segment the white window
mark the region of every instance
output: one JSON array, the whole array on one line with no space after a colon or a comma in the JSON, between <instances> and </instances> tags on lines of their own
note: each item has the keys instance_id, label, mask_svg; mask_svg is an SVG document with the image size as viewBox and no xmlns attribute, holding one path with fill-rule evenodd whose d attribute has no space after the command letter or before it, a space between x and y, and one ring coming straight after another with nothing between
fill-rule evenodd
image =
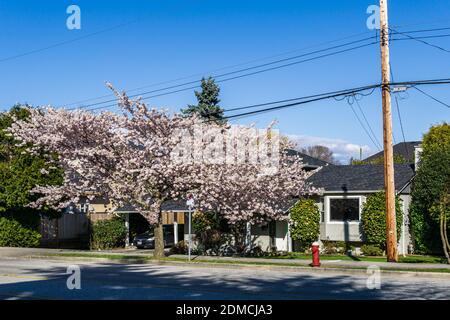
<instances>
[{"instance_id":1,"label":"white window","mask_svg":"<svg viewBox=\"0 0 450 320\"><path fill-rule=\"evenodd\" d=\"M360 218L361 200L360 196L331 196L327 197L328 219L329 222L335 222L339 223L350 222L359 222Z\"/></svg>"}]
</instances>

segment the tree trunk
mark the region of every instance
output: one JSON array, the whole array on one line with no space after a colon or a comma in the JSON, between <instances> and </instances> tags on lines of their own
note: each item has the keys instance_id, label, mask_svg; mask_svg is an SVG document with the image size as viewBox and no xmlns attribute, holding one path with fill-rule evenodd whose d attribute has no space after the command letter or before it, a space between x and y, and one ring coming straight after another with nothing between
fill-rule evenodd
<instances>
[{"instance_id":1,"label":"tree trunk","mask_svg":"<svg viewBox=\"0 0 450 320\"><path fill-rule=\"evenodd\" d=\"M160 204L158 209L159 211L158 223L155 225L154 230L155 247L154 252L154 257L157 258L161 258L165 257L164 250L164 240L163 227L162 218L161 207Z\"/></svg>"},{"instance_id":2,"label":"tree trunk","mask_svg":"<svg viewBox=\"0 0 450 320\"><path fill-rule=\"evenodd\" d=\"M439 208L440 232L441 239L444 253L447 259L447 263L450 264L450 246L448 241L447 232L447 207L449 203L448 193L446 189L440 199L439 205L438 208Z\"/></svg>"},{"instance_id":3,"label":"tree trunk","mask_svg":"<svg viewBox=\"0 0 450 320\"><path fill-rule=\"evenodd\" d=\"M446 256L448 264L450 264L450 258L446 242L446 233L444 219L445 221L445 207L444 209L442 205L440 207L440 231L441 239L445 256Z\"/></svg>"}]
</instances>

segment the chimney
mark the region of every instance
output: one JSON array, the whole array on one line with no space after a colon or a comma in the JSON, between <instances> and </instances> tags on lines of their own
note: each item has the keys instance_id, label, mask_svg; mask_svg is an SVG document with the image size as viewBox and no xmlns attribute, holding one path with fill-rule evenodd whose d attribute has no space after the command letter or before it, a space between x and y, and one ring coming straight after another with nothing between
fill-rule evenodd
<instances>
[{"instance_id":1,"label":"chimney","mask_svg":"<svg viewBox=\"0 0 450 320\"><path fill-rule=\"evenodd\" d=\"M423 149L421 145L421 144L414 146L414 166L416 171L417 171L420 160L420 155Z\"/></svg>"}]
</instances>

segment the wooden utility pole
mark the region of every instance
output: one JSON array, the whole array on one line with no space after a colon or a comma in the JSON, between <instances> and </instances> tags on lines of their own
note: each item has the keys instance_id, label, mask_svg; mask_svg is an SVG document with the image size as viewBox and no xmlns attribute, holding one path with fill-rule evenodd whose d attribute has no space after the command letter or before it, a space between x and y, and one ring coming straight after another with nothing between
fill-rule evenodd
<instances>
[{"instance_id":1,"label":"wooden utility pole","mask_svg":"<svg viewBox=\"0 0 450 320\"><path fill-rule=\"evenodd\" d=\"M382 84L382 98L383 120L384 152L384 177L386 201L386 240L387 262L398 262L397 238L396 225L395 198L394 168L393 157L392 134L392 120L391 107L390 84L389 44L388 14L387 9L387 0L380 0L380 36L381 58Z\"/></svg>"}]
</instances>

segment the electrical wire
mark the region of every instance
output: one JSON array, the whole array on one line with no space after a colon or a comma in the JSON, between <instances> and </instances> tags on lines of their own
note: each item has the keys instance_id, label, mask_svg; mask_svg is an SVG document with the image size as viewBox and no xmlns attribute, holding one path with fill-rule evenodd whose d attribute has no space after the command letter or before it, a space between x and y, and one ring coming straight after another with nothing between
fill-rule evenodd
<instances>
[{"instance_id":1,"label":"electrical wire","mask_svg":"<svg viewBox=\"0 0 450 320\"><path fill-rule=\"evenodd\" d=\"M215 83L220 83L262 73L279 69L319 59L354 50L369 46L378 42L371 42L365 44L344 49L306 59L301 60L288 63L256 71L235 76L223 79L216 80ZM148 94L184 86L191 84L198 83L198 80L195 80L181 84L131 95L129 97L131 98L141 96L143 100L180 92L194 89L200 87L197 85L154 95L146 96ZM289 60L295 59L320 52L331 50L328 48L294 57L284 59L256 66L214 76L215 79L222 77L255 69ZM70 110L86 108L116 101L116 98L104 101L68 109ZM106 108L117 105L115 104L104 106L102 108ZM345 46L349 44L335 46L334 48ZM372 39L371 37L363 40ZM91 110L100 109L100 108L96 108Z\"/></svg>"},{"instance_id":2,"label":"electrical wire","mask_svg":"<svg viewBox=\"0 0 450 320\"><path fill-rule=\"evenodd\" d=\"M397 31L390 28L390 30L400 34L404 35L409 38L413 40L415 40L426 45L430 46L445 52L450 53L450 50L448 50L442 47L435 45L423 40L412 36L406 33Z\"/></svg>"},{"instance_id":3,"label":"electrical wire","mask_svg":"<svg viewBox=\"0 0 450 320\"><path fill-rule=\"evenodd\" d=\"M408 158L409 160L410 158L410 156L409 151L406 145L406 140L405 135L402 118L398 101L398 99L397 95L394 94L394 98L395 102L401 130L403 140L404 144L405 151ZM390 65L391 80L395 82L391 64Z\"/></svg>"},{"instance_id":4,"label":"electrical wire","mask_svg":"<svg viewBox=\"0 0 450 320\"><path fill-rule=\"evenodd\" d=\"M364 112L357 98L354 95L354 100L356 103L370 131L380 150L381 149L382 149L381 145L372 128L366 117Z\"/></svg>"},{"instance_id":5,"label":"electrical wire","mask_svg":"<svg viewBox=\"0 0 450 320\"><path fill-rule=\"evenodd\" d=\"M369 90L381 86L378 84L368 86L343 90L339 93L326 93L322 94L318 97L310 99L283 105L270 107L268 108L256 110L228 116L224 117L226 119L230 119L243 116L253 115L261 113L266 112L282 109L309 103L322 100L343 96L349 95L363 91Z\"/></svg>"},{"instance_id":6,"label":"electrical wire","mask_svg":"<svg viewBox=\"0 0 450 320\"><path fill-rule=\"evenodd\" d=\"M320 95L316 98L301 101L283 105L266 108L238 114L231 115L223 118L225 119L229 119L246 116L254 115L258 114L291 107L308 103L327 99L334 98L356 94L360 94L364 91L371 90L372 93L376 88L380 88L383 84L375 84L363 87L355 88L344 90L338 91L341 93L325 93ZM450 84L450 78L444 78L440 79L421 80L398 82L393 82L389 84L390 86L401 85L399 86L408 85L414 86L421 85L433 85ZM250 108L253 106L249 106Z\"/></svg>"},{"instance_id":7,"label":"electrical wire","mask_svg":"<svg viewBox=\"0 0 450 320\"><path fill-rule=\"evenodd\" d=\"M139 90L150 87L176 82L181 80L188 79L193 77L202 76L206 73L206 74L214 72L237 67L277 57L309 49L345 40L368 33L369 32L364 32L337 39L324 42L314 45L305 47L301 49L297 49L269 56L240 63L232 65L219 68L208 72L198 73L174 79L142 86L137 88L129 89L125 90L128 92L131 92ZM109 94L95 97L77 101L64 105L67 107L69 106L103 98L108 97L115 96L111 93Z\"/></svg>"},{"instance_id":8,"label":"electrical wire","mask_svg":"<svg viewBox=\"0 0 450 320\"><path fill-rule=\"evenodd\" d=\"M292 57L290 57L243 69L217 75L213 76L213 78L218 78L230 75L279 63L322 52L342 47L372 39L375 37L366 37L368 38L361 39L315 51ZM197 80L149 91L137 93L129 96L134 97L147 94L164 91L185 86L191 84L196 84L200 80ZM400 32L394 30L390 33L397 34L401 34L406 35L410 33L430 32L437 31L448 30L450 27L445 27L441 28L415 30ZM179 90L175 90L159 94L146 97L143 99L147 99L194 89L198 88L200 86L196 85L185 88ZM291 65L290 63L289 65L278 66L273 69L271 68L246 75L241 75L235 78L225 79L219 82L229 81L238 78L272 70ZM99 105L115 102L115 98L110 100L102 101L86 105L80 106L78 108L88 108ZM158 83L153 85L158 85L168 83L187 78L190 76ZM391 39L392 41L403 40L412 40L413 36L405 38ZM417 37L413 39L416 40L421 38L436 37L450 36L450 35L437 35L439 36ZM109 105L99 108L93 108L88 110L96 110L115 106L116 104ZM99 98L111 96L111 94L91 99L86 99L80 102L86 101L95 100ZM131 91L137 90L148 86L144 86L139 88L128 90ZM310 60L308 59L305 61L299 61L293 64L305 62ZM352 50L357 49L360 47L358 47L350 49ZM68 110L74 110L76 108L72 108ZM330 41L331 42L335 42L340 40ZM336 52L335 55L342 52ZM74 103L68 104L73 106ZM346 38L353 37L354 36L350 36ZM227 67L221 68L226 69ZM349 50L345 50L344 52Z\"/></svg>"},{"instance_id":9,"label":"electrical wire","mask_svg":"<svg viewBox=\"0 0 450 320\"><path fill-rule=\"evenodd\" d=\"M139 20L135 20L124 23L108 28L101 30L82 36L69 40L57 43L44 47L25 52L0 59L0 63L1 63L15 59L44 51L71 43L75 42L107 32L120 28L133 23L137 22Z\"/></svg>"},{"instance_id":10,"label":"electrical wire","mask_svg":"<svg viewBox=\"0 0 450 320\"><path fill-rule=\"evenodd\" d=\"M371 135L366 128L358 115L355 110L352 104L350 103L348 103L352 110L359 123L365 132L376 148L380 151L381 149L379 145L378 146L378 142L373 139Z\"/></svg>"},{"instance_id":11,"label":"electrical wire","mask_svg":"<svg viewBox=\"0 0 450 320\"><path fill-rule=\"evenodd\" d=\"M420 92L424 95L428 97L442 105L448 108L450 108L450 105L436 98L420 89L415 86L413 86L413 88Z\"/></svg>"}]
</instances>

